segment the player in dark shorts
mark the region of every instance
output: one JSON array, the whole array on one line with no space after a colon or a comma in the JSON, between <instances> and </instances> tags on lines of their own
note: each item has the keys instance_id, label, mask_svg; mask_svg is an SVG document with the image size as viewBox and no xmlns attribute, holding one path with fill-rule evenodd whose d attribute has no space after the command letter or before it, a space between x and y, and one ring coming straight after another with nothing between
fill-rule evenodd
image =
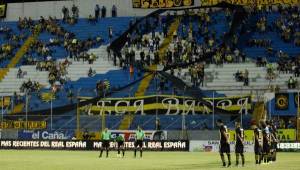
<instances>
[{"instance_id":1,"label":"player in dark shorts","mask_svg":"<svg viewBox=\"0 0 300 170\"><path fill-rule=\"evenodd\" d=\"M263 137L262 132L260 128L258 126L254 125L253 127L254 131L254 146L255 158L256 164L261 164L261 162L263 158L262 152L263 142Z\"/></svg>"},{"instance_id":2,"label":"player in dark shorts","mask_svg":"<svg viewBox=\"0 0 300 170\"><path fill-rule=\"evenodd\" d=\"M276 160L277 150L278 137L277 139L277 129L273 122L274 121L270 121L268 122L271 138L271 147L270 152L271 158L269 159L273 162L277 161Z\"/></svg>"},{"instance_id":3,"label":"player in dark shorts","mask_svg":"<svg viewBox=\"0 0 300 170\"><path fill-rule=\"evenodd\" d=\"M140 157L142 157L143 147L143 143L144 137L145 135L143 130L138 126L135 136L135 144L134 153L134 157L136 157L137 148L139 147L140 153Z\"/></svg>"},{"instance_id":4,"label":"player in dark shorts","mask_svg":"<svg viewBox=\"0 0 300 170\"><path fill-rule=\"evenodd\" d=\"M263 160L265 164L268 164L270 160L270 147L271 149L270 136L269 127L267 125L264 121L261 121L262 132L263 136Z\"/></svg>"},{"instance_id":5,"label":"player in dark shorts","mask_svg":"<svg viewBox=\"0 0 300 170\"><path fill-rule=\"evenodd\" d=\"M122 151L122 157L126 156L125 155L125 147L124 140L125 142L123 135L119 134L118 134L117 138L116 136L117 148L118 153L117 157L121 157L120 152L121 149Z\"/></svg>"},{"instance_id":6,"label":"player in dark shorts","mask_svg":"<svg viewBox=\"0 0 300 170\"><path fill-rule=\"evenodd\" d=\"M244 131L241 127L241 126L240 122L236 122L235 125L236 129L235 130L235 145L236 161L236 166L240 165L239 164L239 156L241 156L242 164L243 167L245 163L244 150Z\"/></svg>"},{"instance_id":7,"label":"player in dark shorts","mask_svg":"<svg viewBox=\"0 0 300 170\"><path fill-rule=\"evenodd\" d=\"M106 152L106 157L108 157L110 144L111 136L111 134L108 130L108 128L105 128L105 129L101 134L102 145L99 157L101 158L102 156L103 151L105 148Z\"/></svg>"},{"instance_id":8,"label":"player in dark shorts","mask_svg":"<svg viewBox=\"0 0 300 170\"><path fill-rule=\"evenodd\" d=\"M220 149L220 151L219 149L221 159L224 167L226 166L225 158L224 157L224 153L228 154L227 155L228 160L228 164L227 167L231 166L230 148L229 137L229 135L228 130L226 125L224 125L223 121L219 119L218 121L217 119L217 126L219 127L220 137L220 146L219 144Z\"/></svg>"}]
</instances>

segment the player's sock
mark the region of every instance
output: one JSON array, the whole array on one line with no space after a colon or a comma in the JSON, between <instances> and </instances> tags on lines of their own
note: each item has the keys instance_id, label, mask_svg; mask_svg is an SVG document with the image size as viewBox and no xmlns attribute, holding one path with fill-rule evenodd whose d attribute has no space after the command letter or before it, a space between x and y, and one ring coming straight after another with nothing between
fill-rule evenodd
<instances>
[{"instance_id":1,"label":"player's sock","mask_svg":"<svg viewBox=\"0 0 300 170\"><path fill-rule=\"evenodd\" d=\"M276 151L274 153L273 160L275 163L276 159Z\"/></svg>"},{"instance_id":2,"label":"player's sock","mask_svg":"<svg viewBox=\"0 0 300 170\"><path fill-rule=\"evenodd\" d=\"M231 164L231 158L230 154L227 154L228 162L228 168Z\"/></svg>"},{"instance_id":3,"label":"player's sock","mask_svg":"<svg viewBox=\"0 0 300 170\"><path fill-rule=\"evenodd\" d=\"M220 154L221 159L224 167L226 166L225 159L223 154Z\"/></svg>"},{"instance_id":4,"label":"player's sock","mask_svg":"<svg viewBox=\"0 0 300 170\"><path fill-rule=\"evenodd\" d=\"M103 150L101 150L100 153L99 157L101 158L102 156Z\"/></svg>"},{"instance_id":5,"label":"player's sock","mask_svg":"<svg viewBox=\"0 0 300 170\"><path fill-rule=\"evenodd\" d=\"M134 153L134 157L136 157L136 152L137 150L135 148Z\"/></svg>"},{"instance_id":6,"label":"player's sock","mask_svg":"<svg viewBox=\"0 0 300 170\"><path fill-rule=\"evenodd\" d=\"M239 162L239 154L236 154L236 166L238 166Z\"/></svg>"},{"instance_id":7,"label":"player's sock","mask_svg":"<svg viewBox=\"0 0 300 170\"><path fill-rule=\"evenodd\" d=\"M122 152L123 158L125 155L125 150L123 150Z\"/></svg>"},{"instance_id":8,"label":"player's sock","mask_svg":"<svg viewBox=\"0 0 300 170\"><path fill-rule=\"evenodd\" d=\"M265 153L263 156L263 163L266 163L267 161Z\"/></svg>"},{"instance_id":9,"label":"player's sock","mask_svg":"<svg viewBox=\"0 0 300 170\"><path fill-rule=\"evenodd\" d=\"M258 164L259 164L259 155L255 155L255 163Z\"/></svg>"},{"instance_id":10,"label":"player's sock","mask_svg":"<svg viewBox=\"0 0 300 170\"><path fill-rule=\"evenodd\" d=\"M142 152L144 151L140 150L140 157L142 157Z\"/></svg>"},{"instance_id":11,"label":"player's sock","mask_svg":"<svg viewBox=\"0 0 300 170\"><path fill-rule=\"evenodd\" d=\"M106 153L106 157L108 157L109 151L107 149Z\"/></svg>"},{"instance_id":12,"label":"player's sock","mask_svg":"<svg viewBox=\"0 0 300 170\"><path fill-rule=\"evenodd\" d=\"M223 163L223 167L226 167L226 163L224 161Z\"/></svg>"},{"instance_id":13,"label":"player's sock","mask_svg":"<svg viewBox=\"0 0 300 170\"><path fill-rule=\"evenodd\" d=\"M245 159L244 154L241 154L242 161L242 165L243 167L245 163Z\"/></svg>"},{"instance_id":14,"label":"player's sock","mask_svg":"<svg viewBox=\"0 0 300 170\"><path fill-rule=\"evenodd\" d=\"M118 149L118 156L120 153L120 149Z\"/></svg>"},{"instance_id":15,"label":"player's sock","mask_svg":"<svg viewBox=\"0 0 300 170\"><path fill-rule=\"evenodd\" d=\"M259 155L259 163L260 165L263 159L263 155Z\"/></svg>"}]
</instances>

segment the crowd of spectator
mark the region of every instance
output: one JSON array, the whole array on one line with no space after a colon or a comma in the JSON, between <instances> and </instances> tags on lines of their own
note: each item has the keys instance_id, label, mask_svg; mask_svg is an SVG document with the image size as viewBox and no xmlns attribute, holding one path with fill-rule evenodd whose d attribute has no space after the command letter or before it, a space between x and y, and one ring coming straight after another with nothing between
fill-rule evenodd
<instances>
[{"instance_id":1,"label":"crowd of spectator","mask_svg":"<svg viewBox=\"0 0 300 170\"><path fill-rule=\"evenodd\" d=\"M234 76L236 81L239 82L244 82L244 86L248 86L249 84L249 72L246 68L244 71L237 70L237 71Z\"/></svg>"},{"instance_id":2,"label":"crowd of spectator","mask_svg":"<svg viewBox=\"0 0 300 170\"><path fill-rule=\"evenodd\" d=\"M276 117L272 118L272 120L274 124L277 129L295 129L296 127L296 119L294 118L286 117L282 118L284 117Z\"/></svg>"},{"instance_id":3,"label":"crowd of spectator","mask_svg":"<svg viewBox=\"0 0 300 170\"><path fill-rule=\"evenodd\" d=\"M24 41L27 36L25 33L21 32L18 34L15 32L10 28L6 26L0 26L0 37L2 38L2 42L0 45L0 63L1 63L6 60L10 60L14 55L15 54L15 50L20 47L22 42Z\"/></svg>"},{"instance_id":4,"label":"crowd of spectator","mask_svg":"<svg viewBox=\"0 0 300 170\"><path fill-rule=\"evenodd\" d=\"M105 6L100 7L99 4L96 4L94 10L94 15L90 14L88 18L88 20L90 23L94 23L98 22L100 18L105 18L107 15L107 10ZM117 8L114 4L111 9L111 17L117 17Z\"/></svg>"},{"instance_id":5,"label":"crowd of spectator","mask_svg":"<svg viewBox=\"0 0 300 170\"><path fill-rule=\"evenodd\" d=\"M22 83L21 87L20 88L20 92L28 93L35 92L39 92L41 88L41 84L40 86L39 82L35 81L31 81L30 79L27 81Z\"/></svg>"}]
</instances>

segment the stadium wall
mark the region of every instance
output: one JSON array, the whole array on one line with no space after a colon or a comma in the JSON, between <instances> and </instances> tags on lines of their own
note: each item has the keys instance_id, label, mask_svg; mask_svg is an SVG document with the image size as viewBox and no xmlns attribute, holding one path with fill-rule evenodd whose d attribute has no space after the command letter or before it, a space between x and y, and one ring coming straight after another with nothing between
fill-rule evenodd
<instances>
[{"instance_id":1,"label":"stadium wall","mask_svg":"<svg viewBox=\"0 0 300 170\"><path fill-rule=\"evenodd\" d=\"M73 4L79 7L79 14L80 18L87 18L90 14L94 15L94 8L97 3L100 7L105 6L107 10L106 15L111 18L111 9L113 5L117 5L117 12L118 16L144 16L154 11L156 9L142 9L132 8L132 0L83 0L85 1L79 0L72 1L54 1L36 2L14 3L8 3L7 9L7 13L5 21L16 21L20 17L30 17L33 19L37 19L41 16L50 16L60 18L63 16L61 10L63 6L69 7L69 11ZM195 0L194 6L199 6L201 1Z\"/></svg>"}]
</instances>

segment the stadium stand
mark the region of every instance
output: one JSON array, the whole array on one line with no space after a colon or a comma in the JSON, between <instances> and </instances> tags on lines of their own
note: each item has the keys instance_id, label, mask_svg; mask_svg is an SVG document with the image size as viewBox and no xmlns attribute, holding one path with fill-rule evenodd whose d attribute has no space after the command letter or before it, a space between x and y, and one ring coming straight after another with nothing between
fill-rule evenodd
<instances>
[{"instance_id":1,"label":"stadium stand","mask_svg":"<svg viewBox=\"0 0 300 170\"><path fill-rule=\"evenodd\" d=\"M0 93L4 96L12 96L14 102L19 95L19 101L12 103L7 113L43 113L58 113L59 108L68 108L65 112L71 111L71 113L60 112L51 122L53 129L74 129L78 126L76 112L80 112L80 127L91 130L95 130L101 127L102 117L95 116L97 100L108 97L116 98L139 97L161 94L165 95L184 96L188 93L186 87L193 88L195 96L215 98L221 97L226 98L240 96L251 96L253 102L259 102L266 92L293 89L297 88L299 45L298 41L299 23L298 9L280 7L267 11L261 10L246 10L239 7L226 6L186 10L176 10L156 11L144 17L112 17L102 18L97 22L91 18L58 19L40 17L38 21L20 17L19 22L3 22L0 26L0 44L13 43L17 44L8 57L2 60L1 65L3 69L1 74ZM225 116L221 114L229 111L218 106L216 115L142 115L131 113L105 117L107 127L120 130L135 129L139 125L148 130L155 129L155 121L159 119L163 130L179 130L183 128L191 130L214 128L214 121L219 118L227 121L229 126L234 127L233 122L239 119L245 120L245 127L250 127L251 116L245 115L242 119L239 115L231 116ZM179 81L183 82L184 88L177 87ZM242 109L236 112L243 115ZM84 105L79 99L84 98ZM18 39L11 42L7 39ZM161 72L166 71L167 76ZM12 35L16 34L17 38Z\"/></svg>"}]
</instances>

